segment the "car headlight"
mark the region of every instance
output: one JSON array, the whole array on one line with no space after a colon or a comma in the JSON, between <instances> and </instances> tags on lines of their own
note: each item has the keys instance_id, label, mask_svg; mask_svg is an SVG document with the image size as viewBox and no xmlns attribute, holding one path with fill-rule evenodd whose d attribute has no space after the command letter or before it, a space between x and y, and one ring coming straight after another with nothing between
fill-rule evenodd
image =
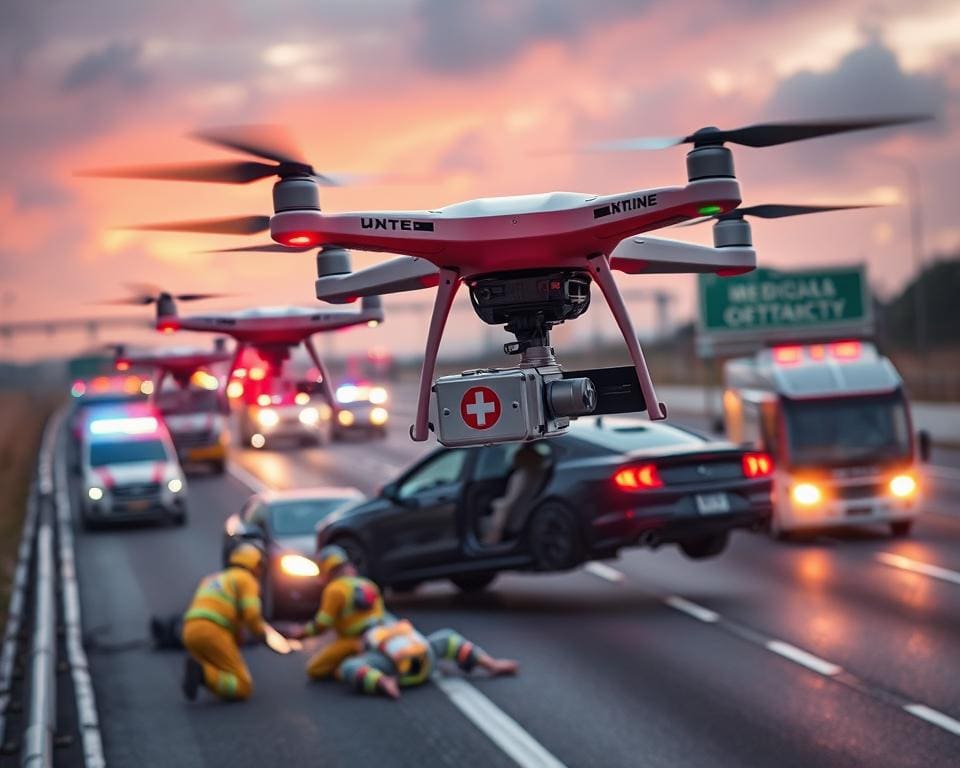
<instances>
[{"instance_id":1,"label":"car headlight","mask_svg":"<svg viewBox=\"0 0 960 768\"><path fill-rule=\"evenodd\" d=\"M87 494L90 499L94 501L98 501L102 499L104 495L104 491L100 488L95 486L91 486L88 490Z\"/></svg>"},{"instance_id":2,"label":"car headlight","mask_svg":"<svg viewBox=\"0 0 960 768\"><path fill-rule=\"evenodd\" d=\"M301 410L298 416L300 422L305 425L311 426L316 424L319 419L319 413L317 409L313 407L306 407Z\"/></svg>"},{"instance_id":3,"label":"car headlight","mask_svg":"<svg viewBox=\"0 0 960 768\"><path fill-rule=\"evenodd\" d=\"M310 399L310 395L305 392L299 392L295 395L294 400L295 404L300 405L305 405L309 403Z\"/></svg>"},{"instance_id":4,"label":"car headlight","mask_svg":"<svg viewBox=\"0 0 960 768\"><path fill-rule=\"evenodd\" d=\"M795 485L792 490L791 494L793 501L799 505L804 506L812 506L818 504L822 499L822 490L816 485L809 482L805 482Z\"/></svg>"},{"instance_id":5,"label":"car headlight","mask_svg":"<svg viewBox=\"0 0 960 768\"><path fill-rule=\"evenodd\" d=\"M917 492L917 483L914 477L908 474L901 474L895 476L890 480L889 485L890 492L895 496L899 498L910 498Z\"/></svg>"},{"instance_id":6,"label":"car headlight","mask_svg":"<svg viewBox=\"0 0 960 768\"><path fill-rule=\"evenodd\" d=\"M319 568L316 562L311 559L299 554L283 554L280 559L280 568L283 573L291 576L304 578L311 577L317 577L319 574Z\"/></svg>"},{"instance_id":7,"label":"car headlight","mask_svg":"<svg viewBox=\"0 0 960 768\"><path fill-rule=\"evenodd\" d=\"M275 410L268 408L260 410L257 414L257 422L263 427L268 428L276 426L279 422L279 416Z\"/></svg>"},{"instance_id":8,"label":"car headlight","mask_svg":"<svg viewBox=\"0 0 960 768\"><path fill-rule=\"evenodd\" d=\"M371 409L369 418L371 423L376 426L380 426L386 423L389 416L387 410L381 407L376 407Z\"/></svg>"},{"instance_id":9,"label":"car headlight","mask_svg":"<svg viewBox=\"0 0 960 768\"><path fill-rule=\"evenodd\" d=\"M174 478L168 481L167 486L170 492L175 493L179 493L183 488L183 482L178 478Z\"/></svg>"},{"instance_id":10,"label":"car headlight","mask_svg":"<svg viewBox=\"0 0 960 768\"><path fill-rule=\"evenodd\" d=\"M338 422L345 427L351 426L355 421L355 416L353 412L348 410L340 410L337 415Z\"/></svg>"},{"instance_id":11,"label":"car headlight","mask_svg":"<svg viewBox=\"0 0 960 768\"><path fill-rule=\"evenodd\" d=\"M385 388L381 387L374 387L370 389L368 397L371 403L377 405L381 405L387 402L388 394Z\"/></svg>"}]
</instances>

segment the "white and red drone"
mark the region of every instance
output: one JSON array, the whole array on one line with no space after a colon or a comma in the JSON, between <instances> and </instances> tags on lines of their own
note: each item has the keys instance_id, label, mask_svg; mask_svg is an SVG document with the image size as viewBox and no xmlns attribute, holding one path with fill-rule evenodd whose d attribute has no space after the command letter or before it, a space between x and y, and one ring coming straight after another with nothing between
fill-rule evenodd
<instances>
[{"instance_id":1,"label":"white and red drone","mask_svg":"<svg viewBox=\"0 0 960 768\"><path fill-rule=\"evenodd\" d=\"M637 139L594 146L595 150L657 149L685 143L693 145L686 157L687 183L682 186L645 189L604 196L566 192L477 199L431 210L325 213L319 206L319 187L337 182L314 171L279 129L262 126L232 128L197 134L199 139L271 162L239 161L120 168L91 172L99 176L235 183L279 176L273 188L273 215L151 225L150 229L251 235L267 229L281 249L303 249L318 246L316 296L335 304L401 291L437 287L421 373L413 440L426 441L431 427L445 446L524 440L561 434L574 416L646 409L651 419L666 418L666 407L659 401L631 319L613 274L713 273L734 276L757 267L747 215L774 218L847 207L768 205L739 208L742 197L728 143L760 148L855 130L893 126L925 119L916 115L813 122L759 124L732 130L705 128L686 136L667 139ZM518 339L504 350L522 355L517 367L468 372L434 381L437 352L452 302L461 284L468 284L474 309L485 323L502 325ZM623 368L563 373L549 344L550 327L581 315L589 305L591 281L599 287L623 335L633 365ZM644 233L700 218L714 219L714 248L648 237ZM394 253L402 256L353 273L345 249ZM278 250L273 244L232 250Z\"/></svg>"},{"instance_id":2,"label":"white and red drone","mask_svg":"<svg viewBox=\"0 0 960 768\"><path fill-rule=\"evenodd\" d=\"M336 408L336 400L329 375L312 341L313 334L335 331L357 325L376 326L383 322L384 316L381 299L377 296L364 297L359 311L319 310L315 308L293 307L264 307L223 313L182 316L177 312L176 301L192 301L214 298L219 294L197 293L175 295L152 286L135 286L136 295L113 302L140 305L156 304L156 330L167 333L183 330L221 334L232 337L236 341L228 374L228 379L237 367L245 350L252 347L262 359L278 370L289 356L291 349L303 344L319 372L319 381L323 393L332 407Z\"/></svg>"}]
</instances>

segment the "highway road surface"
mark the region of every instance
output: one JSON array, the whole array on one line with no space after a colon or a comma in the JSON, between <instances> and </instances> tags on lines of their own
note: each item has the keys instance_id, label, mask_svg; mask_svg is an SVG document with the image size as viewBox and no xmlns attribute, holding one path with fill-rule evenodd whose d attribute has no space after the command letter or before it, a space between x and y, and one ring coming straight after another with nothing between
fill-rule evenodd
<instances>
[{"instance_id":1,"label":"highway road surface","mask_svg":"<svg viewBox=\"0 0 960 768\"><path fill-rule=\"evenodd\" d=\"M918 766L960 765L960 455L937 452L924 512L910 539L894 540L883 530L842 531L794 543L776 543L762 534L738 533L725 554L707 562L691 562L673 549L630 551L617 561L591 565L566 575L503 575L484 595L462 596L445 584L428 585L411 595L391 597L389 607L427 631L453 626L495 654L519 659L523 669L513 680L451 674L394 702L352 694L336 684L308 684L303 669L307 652L281 658L260 647L245 650L256 684L252 700L227 706L204 696L193 705L180 698L181 654L153 651L146 641L149 616L182 610L200 576L218 567L223 520L256 488L353 485L369 493L434 444L413 445L405 435L411 413L399 412L385 442L336 444L327 450L237 451L228 475L190 479L190 521L185 528L152 526L77 533L77 554L85 634L109 766L604 766Z\"/></svg>"}]
</instances>

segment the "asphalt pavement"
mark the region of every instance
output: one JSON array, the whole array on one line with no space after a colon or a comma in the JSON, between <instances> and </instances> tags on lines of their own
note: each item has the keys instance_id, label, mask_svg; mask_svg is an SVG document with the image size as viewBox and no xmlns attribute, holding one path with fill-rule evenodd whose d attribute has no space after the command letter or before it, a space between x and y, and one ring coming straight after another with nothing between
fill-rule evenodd
<instances>
[{"instance_id":1,"label":"asphalt pavement","mask_svg":"<svg viewBox=\"0 0 960 768\"><path fill-rule=\"evenodd\" d=\"M692 562L673 549L630 551L617 560L561 575L506 575L482 595L464 596L441 582L389 600L389 607L428 632L451 625L492 653L519 659L522 673L514 679L463 678L455 672L394 702L352 694L335 683L309 684L303 670L307 652L281 658L260 647L245 650L256 684L251 701L227 706L207 698L190 705L180 695L181 654L152 651L146 638L149 616L182 610L199 578L218 567L223 522L257 486L353 485L370 494L432 445L413 445L405 433L410 414L400 412L386 441L338 443L327 449L237 451L229 475L190 478L190 520L185 528L151 526L78 533L77 552L85 633L109 765L156 766L318 765L323 766L541 765L596 766L956 766L960 741L960 459L955 453L936 453L926 508L909 539L893 540L881 529L839 531L784 545L761 534L737 533L726 553L712 561Z\"/></svg>"}]
</instances>

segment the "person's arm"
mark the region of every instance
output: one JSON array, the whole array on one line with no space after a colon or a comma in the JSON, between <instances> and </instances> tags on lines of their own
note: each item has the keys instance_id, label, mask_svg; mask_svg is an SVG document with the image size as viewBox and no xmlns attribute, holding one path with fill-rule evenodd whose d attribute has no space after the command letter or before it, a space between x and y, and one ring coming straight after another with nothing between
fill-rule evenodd
<instances>
[{"instance_id":1,"label":"person's arm","mask_svg":"<svg viewBox=\"0 0 960 768\"><path fill-rule=\"evenodd\" d=\"M345 602L345 595L338 584L333 583L324 589L320 607L313 619L303 626L303 636L307 637L321 634L332 627L343 609Z\"/></svg>"},{"instance_id":2,"label":"person's arm","mask_svg":"<svg viewBox=\"0 0 960 768\"><path fill-rule=\"evenodd\" d=\"M260 594L259 582L253 575L246 572L242 572L237 575L238 607L240 614L238 623L243 625L251 635L258 639L262 639L265 633Z\"/></svg>"}]
</instances>

